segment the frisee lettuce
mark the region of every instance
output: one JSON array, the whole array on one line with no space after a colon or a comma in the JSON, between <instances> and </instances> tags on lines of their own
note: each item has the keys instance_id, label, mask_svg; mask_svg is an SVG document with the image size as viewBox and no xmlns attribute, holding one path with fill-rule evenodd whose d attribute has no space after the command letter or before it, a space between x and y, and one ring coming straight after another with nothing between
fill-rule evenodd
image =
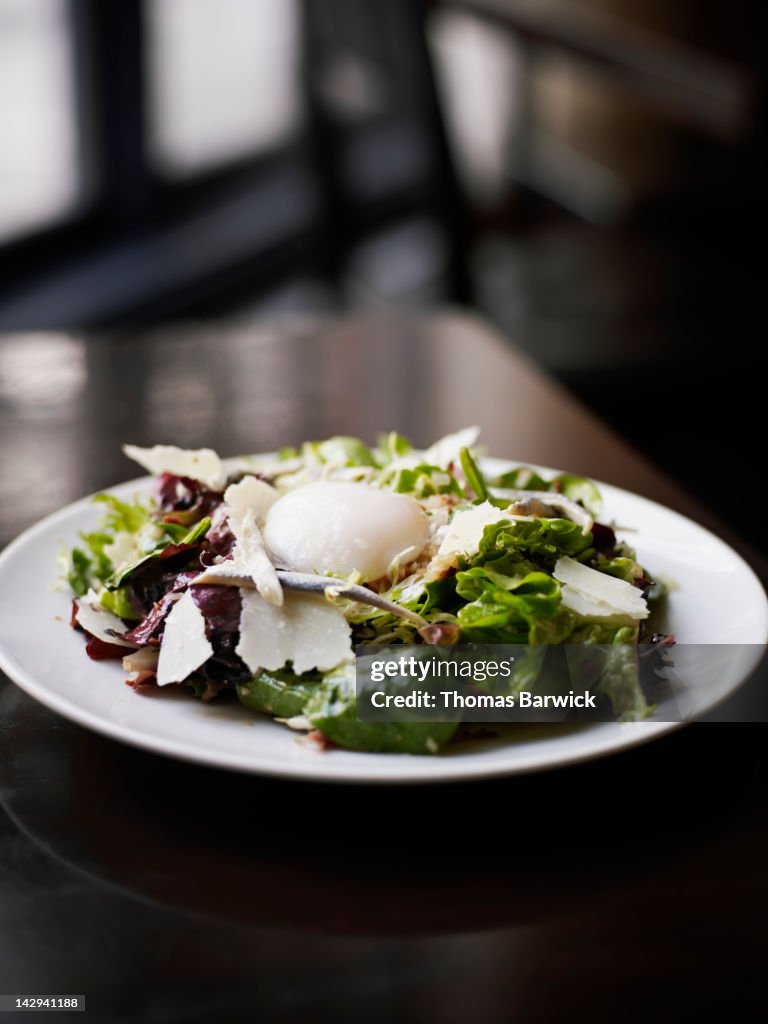
<instances>
[{"instance_id":1,"label":"frisee lettuce","mask_svg":"<svg viewBox=\"0 0 768 1024\"><path fill-rule=\"evenodd\" d=\"M450 494L463 497L463 490L453 475L447 471L437 466L426 464L420 464L414 467L398 467L393 470L384 473L381 479L381 484L396 492L409 495L417 499L422 499L439 494Z\"/></svg>"},{"instance_id":2,"label":"frisee lettuce","mask_svg":"<svg viewBox=\"0 0 768 1024\"><path fill-rule=\"evenodd\" d=\"M94 503L104 504L106 508L101 524L101 529L114 534L121 531L136 533L149 522L155 505L151 502L145 505L136 497L132 503L125 502L113 495L105 493L100 493L93 498Z\"/></svg>"},{"instance_id":3,"label":"frisee lettuce","mask_svg":"<svg viewBox=\"0 0 768 1024\"><path fill-rule=\"evenodd\" d=\"M211 525L211 517L205 517L190 529L170 523L163 522L159 524L166 532L166 536L150 551L134 561L113 572L108 578L103 581L107 590L114 591L126 584L137 570L149 562L159 557L168 548L172 546L187 546L194 545L204 537Z\"/></svg>"}]
</instances>

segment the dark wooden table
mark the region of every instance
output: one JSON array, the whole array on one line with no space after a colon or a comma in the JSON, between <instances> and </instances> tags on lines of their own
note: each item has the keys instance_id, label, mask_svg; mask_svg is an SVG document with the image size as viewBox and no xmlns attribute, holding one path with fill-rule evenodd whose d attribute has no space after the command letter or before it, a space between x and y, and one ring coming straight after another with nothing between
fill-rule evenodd
<instances>
[{"instance_id":1,"label":"dark wooden table","mask_svg":"<svg viewBox=\"0 0 768 1024\"><path fill-rule=\"evenodd\" d=\"M86 993L92 1018L100 1021L485 1022L505 1021L699 1019L708 1011L729 1020L752 1020L763 1002L768 853L765 725L728 723L732 718L766 719L765 669L711 723L695 725L648 746L603 761L537 776L434 788L361 788L280 782L202 769L136 751L89 733L40 707L5 680L0 690L0 993ZM448 312L430 317L284 324L273 328L223 324L97 337L34 335L0 339L1 525L3 542L39 517L84 493L109 486L134 472L118 451L121 441L215 447L224 454L261 450L342 431L366 437L394 427L423 444L456 427L477 421L492 452L596 475L664 502L718 529L702 509L479 321Z\"/></svg>"}]
</instances>

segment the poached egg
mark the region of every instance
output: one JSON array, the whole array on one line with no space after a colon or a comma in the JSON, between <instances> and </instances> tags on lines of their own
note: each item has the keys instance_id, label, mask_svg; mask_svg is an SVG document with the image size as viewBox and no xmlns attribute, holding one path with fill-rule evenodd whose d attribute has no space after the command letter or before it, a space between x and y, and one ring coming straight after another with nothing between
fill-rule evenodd
<instances>
[{"instance_id":1,"label":"poached egg","mask_svg":"<svg viewBox=\"0 0 768 1024\"><path fill-rule=\"evenodd\" d=\"M396 557L409 562L421 553L429 537L428 517L416 501L408 496L378 489L359 483L332 481L318 481L296 488L283 495L269 508L263 530L264 542L277 565L299 572L333 574L345 577L357 571L365 582L385 576Z\"/></svg>"}]
</instances>

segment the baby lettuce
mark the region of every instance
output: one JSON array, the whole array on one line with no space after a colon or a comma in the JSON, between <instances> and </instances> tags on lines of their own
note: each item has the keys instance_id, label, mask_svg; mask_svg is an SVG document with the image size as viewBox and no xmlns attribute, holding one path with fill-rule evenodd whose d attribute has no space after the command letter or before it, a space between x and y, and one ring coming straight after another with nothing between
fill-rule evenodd
<instances>
[{"instance_id":1,"label":"baby lettuce","mask_svg":"<svg viewBox=\"0 0 768 1024\"><path fill-rule=\"evenodd\" d=\"M203 539L211 525L211 517L205 517L191 528L172 523L161 522L156 524L163 529L165 536L149 552L110 575L104 582L105 587L111 591L119 589L127 583L136 571L147 563L162 556L169 548L177 548L181 551L194 545Z\"/></svg>"},{"instance_id":2,"label":"baby lettuce","mask_svg":"<svg viewBox=\"0 0 768 1024\"><path fill-rule=\"evenodd\" d=\"M146 562L158 557L170 546L192 545L203 539L212 522L208 516L191 526L173 522L156 521L152 520L153 504L143 504L137 499L130 503L108 494L98 494L93 501L106 507L97 531L79 534L84 545L72 549L69 554L66 575L67 581L76 595L82 596L91 588L105 586L112 595L102 598L102 605L122 618L132 619L136 617L128 601L127 592L122 589L135 571ZM137 534L148 524L154 524L160 532L160 538L150 550L117 571L105 551L119 533Z\"/></svg>"},{"instance_id":3,"label":"baby lettuce","mask_svg":"<svg viewBox=\"0 0 768 1024\"><path fill-rule=\"evenodd\" d=\"M418 499L422 499L438 494L453 494L457 496L463 496L462 489L454 477L445 470L433 465L425 464L420 464L412 468L402 467L383 473L382 480L385 486L398 493L408 494Z\"/></svg>"},{"instance_id":4,"label":"baby lettuce","mask_svg":"<svg viewBox=\"0 0 768 1024\"><path fill-rule=\"evenodd\" d=\"M112 535L101 531L93 531L88 533L81 532L80 536L85 548L73 548L69 555L66 578L75 595L82 596L90 589L105 581L112 572L112 565L103 549L113 541Z\"/></svg>"},{"instance_id":5,"label":"baby lettuce","mask_svg":"<svg viewBox=\"0 0 768 1024\"><path fill-rule=\"evenodd\" d=\"M278 671L263 670L252 679L236 687L238 697L242 704L252 710L272 715L279 718L289 718L302 714L306 705L317 689L322 677L317 673L308 673L297 675L286 669Z\"/></svg>"},{"instance_id":6,"label":"baby lettuce","mask_svg":"<svg viewBox=\"0 0 768 1024\"><path fill-rule=\"evenodd\" d=\"M547 489L562 494L570 500L581 503L590 514L595 517L599 514L602 506L602 500L599 490L592 481L583 477L567 474L562 474L556 477L548 484Z\"/></svg>"},{"instance_id":7,"label":"baby lettuce","mask_svg":"<svg viewBox=\"0 0 768 1024\"><path fill-rule=\"evenodd\" d=\"M125 502L110 494L102 493L94 497L93 502L107 506L101 524L101 529L114 534L121 531L136 533L149 522L152 510L152 504L144 505L137 498L131 503Z\"/></svg>"},{"instance_id":8,"label":"baby lettuce","mask_svg":"<svg viewBox=\"0 0 768 1024\"><path fill-rule=\"evenodd\" d=\"M614 629L613 640L608 639L608 630L604 628L603 639L593 642L569 638L567 653L572 686L576 689L587 688L609 699L614 713L620 721L638 721L648 717L655 708L647 702L640 683L639 649L631 638L631 629Z\"/></svg>"},{"instance_id":9,"label":"baby lettuce","mask_svg":"<svg viewBox=\"0 0 768 1024\"><path fill-rule=\"evenodd\" d=\"M309 463L324 464L346 467L368 467L383 468L410 452L412 448L411 442L395 432L379 436L377 447L369 448L361 439L349 436L339 435L320 441L304 442L300 449L294 447L281 449L280 458L286 460L301 456Z\"/></svg>"},{"instance_id":10,"label":"baby lettuce","mask_svg":"<svg viewBox=\"0 0 768 1024\"><path fill-rule=\"evenodd\" d=\"M492 486L507 489L539 491L549 491L561 494L573 501L581 503L591 515L597 516L602 506L602 498L596 485L590 479L570 474L562 474L548 481L528 467L522 466L503 473L491 481Z\"/></svg>"},{"instance_id":11,"label":"baby lettuce","mask_svg":"<svg viewBox=\"0 0 768 1024\"><path fill-rule=\"evenodd\" d=\"M579 558L589 557L593 552L590 534L584 535L578 525L565 519L504 520L485 528L477 553L455 577L456 594L467 603L458 610L457 617L463 640L485 643L561 643L573 627L573 616L562 608L560 586L550 574L558 558L564 555Z\"/></svg>"},{"instance_id":12,"label":"baby lettuce","mask_svg":"<svg viewBox=\"0 0 768 1024\"><path fill-rule=\"evenodd\" d=\"M358 467L365 466L372 467L376 465L372 452L364 442L357 438L346 436L336 436L324 441L316 443L314 450L321 462L346 467Z\"/></svg>"},{"instance_id":13,"label":"baby lettuce","mask_svg":"<svg viewBox=\"0 0 768 1024\"><path fill-rule=\"evenodd\" d=\"M581 561L588 559L594 552L591 533L584 534L578 524L565 519L559 519L502 520L485 528L477 553L471 560L471 564L486 566L489 562L496 571L511 575L516 575L515 564L522 560L529 560L550 573L559 557L566 555Z\"/></svg>"},{"instance_id":14,"label":"baby lettuce","mask_svg":"<svg viewBox=\"0 0 768 1024\"><path fill-rule=\"evenodd\" d=\"M579 665L583 666L595 664L594 652L599 648L599 675L590 682L610 700L617 716L625 721L645 718L651 711L642 692L637 657L638 625L619 618L595 620L583 618L562 607L560 584L549 574L560 555L586 560L594 555L590 535L584 535L578 525L566 520L538 520L502 522L485 528L478 552L454 578L456 595L467 602L456 611L463 641L483 643L581 645L589 653ZM636 577L638 567L632 558L620 557L610 560L602 558L601 570L632 582Z\"/></svg>"},{"instance_id":15,"label":"baby lettuce","mask_svg":"<svg viewBox=\"0 0 768 1024\"><path fill-rule=\"evenodd\" d=\"M379 436L377 446L373 453L379 466L384 467L410 453L413 446L409 440L396 432L393 431Z\"/></svg>"},{"instance_id":16,"label":"baby lettuce","mask_svg":"<svg viewBox=\"0 0 768 1024\"><path fill-rule=\"evenodd\" d=\"M523 466L513 469L502 474L491 481L492 485L498 487L506 489L531 490L549 490L549 483L532 469Z\"/></svg>"},{"instance_id":17,"label":"baby lettuce","mask_svg":"<svg viewBox=\"0 0 768 1024\"><path fill-rule=\"evenodd\" d=\"M130 601L128 594L129 587L125 586L113 591L104 590L100 597L100 603L106 609L126 621L137 621L143 617L136 613Z\"/></svg>"},{"instance_id":18,"label":"baby lettuce","mask_svg":"<svg viewBox=\"0 0 768 1024\"><path fill-rule=\"evenodd\" d=\"M137 498L131 504L109 494L99 494L94 497L94 503L104 505L105 510L97 530L79 534L85 547L75 547L70 553L66 576L68 582L75 594L82 596L91 588L103 583L114 573L114 568L104 549L113 542L118 532L136 533L150 520L151 506L142 504Z\"/></svg>"},{"instance_id":19,"label":"baby lettuce","mask_svg":"<svg viewBox=\"0 0 768 1024\"><path fill-rule=\"evenodd\" d=\"M375 467L377 463L371 450L362 440L349 436L338 435L322 441L309 441L302 444L300 449L290 447L284 448L279 452L281 460L286 460L301 456L308 465L324 465L329 464L339 467Z\"/></svg>"},{"instance_id":20,"label":"baby lettuce","mask_svg":"<svg viewBox=\"0 0 768 1024\"><path fill-rule=\"evenodd\" d=\"M505 576L478 566L457 574L456 592L468 602L459 609L457 616L463 640L479 643L514 644L560 643L572 628L572 616L561 607L560 587L556 580L542 572L534 571L519 577Z\"/></svg>"},{"instance_id":21,"label":"baby lettuce","mask_svg":"<svg viewBox=\"0 0 768 1024\"><path fill-rule=\"evenodd\" d=\"M483 502L489 499L489 493L487 485L482 473L467 447L460 448L460 460L462 468L464 472L468 487L478 502Z\"/></svg>"},{"instance_id":22,"label":"baby lettuce","mask_svg":"<svg viewBox=\"0 0 768 1024\"><path fill-rule=\"evenodd\" d=\"M304 712L311 724L333 742L345 748L373 752L424 754L436 754L451 738L459 725L458 720L445 722L366 722L357 720L355 689L355 664L345 664L327 674L305 707Z\"/></svg>"}]
</instances>

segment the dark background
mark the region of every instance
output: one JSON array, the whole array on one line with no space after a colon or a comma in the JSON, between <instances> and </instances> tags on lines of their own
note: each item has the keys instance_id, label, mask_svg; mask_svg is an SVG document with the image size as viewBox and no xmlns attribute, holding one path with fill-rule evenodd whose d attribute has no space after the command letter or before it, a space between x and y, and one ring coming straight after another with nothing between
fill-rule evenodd
<instances>
[{"instance_id":1,"label":"dark background","mask_svg":"<svg viewBox=\"0 0 768 1024\"><path fill-rule=\"evenodd\" d=\"M366 0L109 0L0 0L0 330L70 329L225 316L252 319L306 313L457 303L473 305L752 541L760 539L754 510L732 493L753 478L763 392L762 235L765 4L657 0Z\"/></svg>"},{"instance_id":2,"label":"dark background","mask_svg":"<svg viewBox=\"0 0 768 1024\"><path fill-rule=\"evenodd\" d=\"M19 330L123 325L172 318L259 318L303 312L458 303L474 305L657 461L703 497L746 536L759 537L755 517L731 492L753 474L763 366L761 212L766 81L761 64L765 17L763 4L638 0L459 0L450 4L417 0L178 0L0 0L0 329Z\"/></svg>"}]
</instances>

